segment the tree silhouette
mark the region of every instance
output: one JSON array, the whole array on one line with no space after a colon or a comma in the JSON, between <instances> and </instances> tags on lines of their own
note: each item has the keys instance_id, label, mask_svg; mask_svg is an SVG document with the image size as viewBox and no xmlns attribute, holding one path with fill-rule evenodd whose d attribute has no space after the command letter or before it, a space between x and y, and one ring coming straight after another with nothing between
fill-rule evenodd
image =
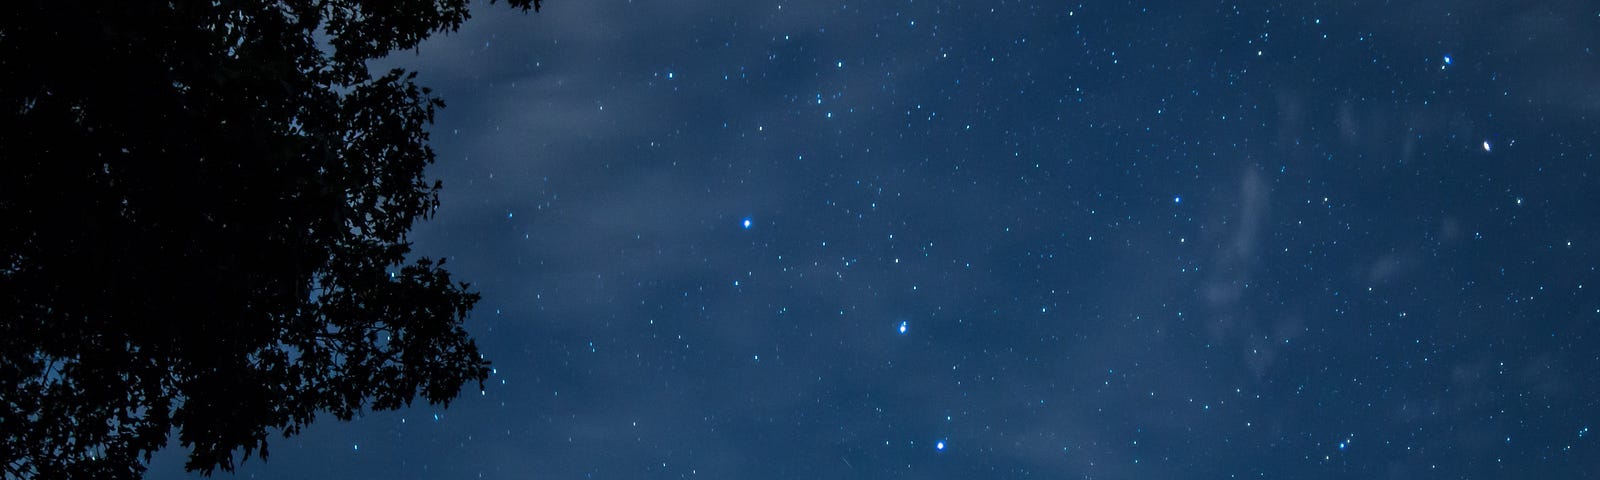
<instances>
[{"instance_id":1,"label":"tree silhouette","mask_svg":"<svg viewBox=\"0 0 1600 480\"><path fill-rule=\"evenodd\" d=\"M236 455L266 457L269 431L293 435L323 411L345 421L364 409L395 409L418 397L446 405L468 381L485 381L488 365L460 324L479 296L452 280L440 261L407 261L409 227L435 210L439 183L426 183L423 170L434 158L425 128L441 103L402 70L370 75L366 61L415 46L433 33L455 30L468 14L465 0L227 0L217 1L22 0L8 3L0 20L0 404L0 463L7 478L136 478L173 431L190 451L186 468L206 473L234 468ZM517 9L539 8L539 0L508 0Z\"/></svg>"}]
</instances>

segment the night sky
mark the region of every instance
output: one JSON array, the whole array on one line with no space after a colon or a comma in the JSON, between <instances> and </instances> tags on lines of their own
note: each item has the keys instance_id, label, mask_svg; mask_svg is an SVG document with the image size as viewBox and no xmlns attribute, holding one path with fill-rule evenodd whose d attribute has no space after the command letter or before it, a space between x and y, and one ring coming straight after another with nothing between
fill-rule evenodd
<instances>
[{"instance_id":1,"label":"night sky","mask_svg":"<svg viewBox=\"0 0 1600 480\"><path fill-rule=\"evenodd\" d=\"M1600 468L1600 344L1600 5L1588 1L1320 2L1126 1L1122 3L549 0L540 14L480 3L463 28L379 64L412 69L448 103L432 128L443 206L411 234L418 254L437 258L484 295L467 325L496 369L483 393L470 386L450 409L419 405L341 423L326 415L299 437L272 440L268 462L245 462L238 477L503 479L1452 478L1597 478ZM183 477L178 449L165 452L152 465L151 478Z\"/></svg>"}]
</instances>

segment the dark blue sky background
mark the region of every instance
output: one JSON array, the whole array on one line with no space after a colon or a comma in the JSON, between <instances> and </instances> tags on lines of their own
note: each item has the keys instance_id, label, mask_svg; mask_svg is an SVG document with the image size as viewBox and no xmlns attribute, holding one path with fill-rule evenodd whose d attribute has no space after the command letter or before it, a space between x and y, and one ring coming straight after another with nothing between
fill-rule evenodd
<instances>
[{"instance_id":1,"label":"dark blue sky background","mask_svg":"<svg viewBox=\"0 0 1600 480\"><path fill-rule=\"evenodd\" d=\"M414 70L448 102L432 130L444 206L413 234L418 253L440 258L485 295L468 326L496 368L486 392L469 391L449 409L420 406L339 423L328 417L297 437L273 441L269 461L244 463L238 478L738 479L911 478L1593 478L1600 474L1600 300L1600 122L1600 6L1588 1L1320 2L787 2L550 0L538 15L478 4L473 21L385 64ZM177 455L158 456L151 478L183 477Z\"/></svg>"}]
</instances>

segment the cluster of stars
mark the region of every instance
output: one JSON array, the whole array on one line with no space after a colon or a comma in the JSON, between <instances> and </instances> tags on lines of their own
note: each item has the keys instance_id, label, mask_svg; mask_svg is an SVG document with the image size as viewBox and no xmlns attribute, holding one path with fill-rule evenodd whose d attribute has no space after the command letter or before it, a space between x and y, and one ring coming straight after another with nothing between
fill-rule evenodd
<instances>
[{"instance_id":1,"label":"cluster of stars","mask_svg":"<svg viewBox=\"0 0 1600 480\"><path fill-rule=\"evenodd\" d=\"M761 355L742 350L730 359L748 360L755 368L786 378L780 369L793 369L802 362L787 362L790 353L778 354L777 344L787 351L793 341L804 351L855 354L854 348L880 355L884 344L899 343L885 363L892 374L833 375L841 369L794 377L871 392L871 396L844 398L819 393L812 404L829 412L838 405L830 402L868 402L888 424L883 440L954 464L967 458L950 450L950 436L967 442L962 452L985 452L993 437L1029 431L1031 422L1058 418L1085 405L1100 409L1063 422L1071 425L1104 426L1107 433L1127 427L1109 419L1105 425L1088 422L1088 418L1121 418L1116 415L1098 415L1113 408L1145 408L1136 418L1164 416L1167 425L1181 425L1201 414L1250 428L1228 433L1242 445L1261 440L1254 425L1262 420L1231 422L1242 409L1229 401L1204 398L1206 382L1195 381L1196 396L1157 397L1156 389L1175 376L1196 371L1241 373L1242 378L1280 378L1316 365L1309 349L1337 343L1345 332L1322 315L1344 315L1345 308L1366 298L1338 292L1347 265L1372 265L1366 242L1347 247L1343 235L1372 231L1384 214L1360 212L1355 221L1346 221L1344 205L1365 204L1347 190L1305 191L1352 184L1342 171L1344 150L1369 138L1388 139L1366 118L1382 119L1385 102L1354 102L1349 139L1332 138L1326 129L1291 131L1294 122L1273 122L1273 117L1251 118L1262 106L1216 99L1215 91L1234 91L1253 84L1285 81L1295 86L1296 78L1266 77L1278 68L1250 68L1247 77L1243 62L1347 60L1338 53L1393 48L1398 42L1379 31L1334 32L1338 36L1361 44L1343 43L1340 50L1318 55L1315 42L1292 48L1281 43L1318 35L1358 20L1313 21L1317 32L1274 32L1270 49L1264 31L1235 64L1204 62L1213 70L1179 72L1184 64L1174 66L1174 81L1133 80L1138 73L1149 73L1163 59L1158 55L1168 47L1116 41L1115 35L1095 30L1064 28L1060 38L1019 38L1007 51L1004 42L966 43L938 18L901 16L893 26L938 35L939 45L912 51L930 57L914 62L911 70L894 57L858 56L828 49L847 40L822 31L795 36L765 31L760 37L785 41L765 52L733 57L720 71L690 61L641 69L652 85L682 86L685 92L697 92L694 79L718 74L730 82L711 92L738 100L772 101L760 105L767 114L741 118L738 111L705 123L720 123L722 131L692 132L694 121L671 124L674 134L680 125L685 137L700 134L737 136L734 147L771 154L731 155L739 186L747 182L778 187L777 179L797 186L793 191L777 191L768 199L755 190L717 190L728 197L717 199L749 208L716 219L714 233L740 250L719 248L704 239L686 239L696 257L707 268L738 264L752 283L730 280L734 291L745 297L728 305L692 300L691 292L711 293L729 286L729 280L719 280L715 286L685 285L681 297L665 305L638 303L649 308L650 341L669 345L672 332L683 346L668 345L673 351L641 340L593 335L609 347L600 353L595 341L574 341L575 351L589 350L581 363L563 364L562 368L589 369L592 366L655 367L663 387L676 389L681 374L685 379L715 376L704 372L675 369L698 364L693 355L715 355L697 343L692 351L674 325L699 325L706 321L765 321L739 302L762 306L768 285L785 285L791 292L812 293L804 289L821 284L821 298L839 305L819 305L806 314L806 307L774 308L782 318L770 328L748 330L774 333L772 353L763 361ZM1494 68L1500 58L1463 45L1391 52L1370 60L1395 75L1418 74L1390 92L1414 90L1430 81L1449 81L1436 91L1482 93L1456 85ZM1330 422L1349 420L1330 414L1328 421L1297 423L1284 427L1301 430L1298 448L1307 460L1348 458L1350 465L1390 446L1392 431ZM1459 112L1464 118L1485 119L1435 144L1416 141L1418 153L1486 154L1479 158L1531 156L1540 143L1517 144L1519 134L1502 112ZM1257 165L1264 177L1259 201L1238 191L1238 168L1233 159L1221 163L1206 158L1235 158L1251 154L1241 150L1262 135L1279 135L1278 123L1289 123L1294 155L1331 159L1316 165L1315 176L1286 166ZM1284 95L1286 106L1305 104L1303 115L1318 122L1333 122L1336 112L1320 110L1317 94L1327 88L1345 98L1364 98L1361 86L1392 79L1370 75L1366 60L1342 63L1357 74L1345 83L1330 73L1308 84L1309 91ZM792 320L837 312L842 322L824 323L823 329L854 327L856 319L845 312L870 312L863 316L872 333L888 322L895 336L865 335L835 343L820 343L819 336L790 325L813 325ZM1317 382L1274 393L1270 384L1265 395L1278 395L1274 400L1309 406L1359 392L1366 382L1348 388L1319 388ZM793 274L792 282L759 282L749 273L765 267L740 256L748 249L773 250L781 274ZM1179 126L1195 120L1252 121L1227 131L1240 142L1170 141L1172 139L1213 138L1207 130ZM1460 236L1484 240L1477 228L1494 228L1492 216L1448 209L1440 214L1459 224ZM1147 104L1157 117L1140 117L1136 123L1098 114L1081 106L1126 103L1143 108ZM1005 176L991 176L1006 169L960 158L970 150L972 158L1009 157L1033 166L1019 184ZM1306 304L1281 308L1278 296L1296 285L1322 281L1334 289L1325 307L1317 295L1289 296ZM992 408L975 389L1013 389L1028 396L1025 408ZM954 387L929 388L912 401L879 398L878 391L896 391L894 382L913 377L918 388L948 381ZM1158 462L1149 455L1156 438L1115 440L1116 449L1134 449L1128 456L1141 469ZM1415 320L1415 305L1382 312L1401 321L1384 320L1382 326L1402 333L1427 320ZM633 288L643 298L666 286L673 272L637 272L621 266L622 272L662 282L638 283ZM1084 476L1124 476L1104 471L1105 458L1062 467L1062 471ZM854 175L872 175L871 180L905 187L887 194L880 183L874 192L853 179L858 188L842 200L838 197ZM1534 196L1528 204L1548 205L1550 199L1538 191L1503 190L1509 197L1491 197L1497 208L1507 202L1524 205L1518 193ZM1103 282L1108 290L1119 283L1169 285L1149 291L1115 292L1109 299L1093 298ZM1443 108L1444 93L1432 93L1425 113L1468 104L1475 95L1453 95ZM1101 160L1130 158L1116 170L1127 179L1092 177L1101 167L1083 167ZM923 204L959 222L952 237L937 237L944 227L924 218L944 218L916 209ZM844 215L804 206L775 205L790 198L825 198L828 207L844 210ZM830 434L861 435L857 427L828 418L816 422ZM877 135L857 135L819 119L858 119L863 130ZM930 295L927 292L965 292L973 284L991 282L994 290L972 286L982 304L972 304L960 295ZM827 463L840 463L851 475L869 475L858 455ZM972 430L955 428L951 414L933 416L926 410L942 407L960 412ZM1105 13L1094 8L1064 12L1064 25ZM488 210L489 218L531 223L540 214L516 218L510 210ZM1560 431L1585 442L1589 429L1581 423L1565 423ZM1385 379L1361 376L1364 363L1332 364L1365 382ZM1009 147L1001 151L984 150L970 141L993 134L995 142ZM723 426L734 420L704 419L709 435L724 435ZM1435 257L1416 261L1412 271L1448 266ZM1210 453L1173 450L1174 459L1191 462ZM1142 102L1145 90L1188 93ZM1384 273L1396 284L1422 278L1422 274ZM786 169L801 165L830 173L826 178ZM918 318L928 328L909 338L909 319ZM1352 448L1355 432L1382 440ZM673 255L674 242L660 241L655 246L658 255ZM1073 447L1069 458L1090 458L1096 449ZM754 232L754 215L783 215L765 220L763 232ZM1264 49L1295 51L1299 56L1264 57ZM1393 69L1385 62L1404 57L1412 68ZM1516 449L1539 441L1531 435L1519 434ZM1468 67L1455 69L1453 54L1468 55ZM1372 238L1370 243L1407 245L1404 239ZM1089 295L1056 295L1057 287L1091 292ZM947 424L928 430L910 416ZM969 212L965 204L940 203L947 198L974 199ZM1425 255L1401 250L1393 263ZM1436 139L1437 130L1418 130L1417 139ZM1151 370L1150 363L1176 366L1171 373ZM770 65L736 63L765 55ZM1118 51L1092 50L1090 44L1117 45ZM606 282L605 298L633 300L612 291ZM1290 282L1279 281L1279 270L1296 271ZM1438 362L1423 355L1415 368L1425 368ZM759 406L760 392L738 398ZM1114 438L1104 432L1087 432L1084 438ZM788 305L795 299L779 296L770 305ZM697 434L693 430L667 432L675 438ZM907 250L912 243L928 242L920 253ZM1504 432L1487 436L1513 446ZM1470 165L1515 165L1517 162L1471 162ZM1032 124L1013 124L1014 118L1045 120ZM1236 5L1233 15L1248 19L1249 12ZM902 37L880 45L888 48L913 37ZM675 82L677 69L686 70L686 82ZM1050 65L1041 52L1066 61ZM1130 476L1160 477L1160 472L1144 471ZM854 361L862 357L827 357L830 361ZM1162 402L1189 401L1178 410ZM649 375L641 385L654 385L659 378ZM1395 359L1396 365L1413 365L1410 358ZM1179 280L1162 272L1176 271L1186 275ZM1499 282L1506 282L1506 267L1500 267ZM1115 22L1095 18L1093 25L1107 25ZM901 459L889 459L888 465L906 465ZM693 428L701 424L685 422L677 428ZM613 315L612 323L625 321L625 315ZM1107 64L1119 66L1109 72L1099 70ZM1123 302L1136 312L1119 311ZM1213 73L1212 81L1194 73ZM1121 339L1134 338L1131 349ZM674 157L673 165L691 160ZM1078 47L1058 51L1054 45ZM1105 372L1107 379L1087 377ZM1281 22L1262 22L1278 29ZM1301 218L1308 211L1320 217ZM1153 337L1123 331L1149 332ZM674 312L680 306L693 312Z\"/></svg>"}]
</instances>

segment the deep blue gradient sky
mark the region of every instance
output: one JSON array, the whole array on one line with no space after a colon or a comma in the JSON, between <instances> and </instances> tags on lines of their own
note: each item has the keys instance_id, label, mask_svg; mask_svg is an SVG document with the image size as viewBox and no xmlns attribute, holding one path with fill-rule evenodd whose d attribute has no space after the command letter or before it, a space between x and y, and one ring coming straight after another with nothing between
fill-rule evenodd
<instances>
[{"instance_id":1,"label":"deep blue gradient sky","mask_svg":"<svg viewBox=\"0 0 1600 480\"><path fill-rule=\"evenodd\" d=\"M1590 1L1316 2L1127 1L1082 3L550 0L538 15L482 4L463 28L385 63L414 70L448 102L432 130L444 206L412 235L419 254L440 258L485 295L468 325L497 369L484 393L471 389L449 410L421 406L340 423L329 418L241 467L239 478L729 479L1218 478L1596 478L1600 468L1600 270L1600 6ZM157 458L152 478L183 476L171 454Z\"/></svg>"}]
</instances>

